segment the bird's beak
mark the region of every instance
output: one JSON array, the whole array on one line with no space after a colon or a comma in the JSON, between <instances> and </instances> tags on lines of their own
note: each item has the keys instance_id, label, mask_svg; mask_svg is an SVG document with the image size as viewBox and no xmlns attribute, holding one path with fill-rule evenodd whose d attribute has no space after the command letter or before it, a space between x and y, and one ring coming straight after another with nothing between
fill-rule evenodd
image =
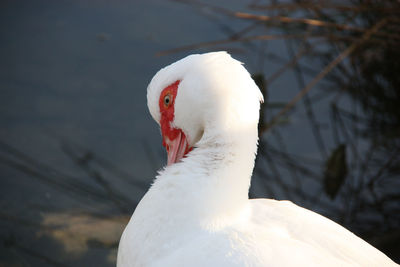
<instances>
[{"instance_id":1,"label":"bird's beak","mask_svg":"<svg viewBox=\"0 0 400 267\"><path fill-rule=\"evenodd\" d=\"M168 159L167 164L168 166L179 161L191 150L189 147L186 136L185 135L180 129L179 132L176 137L172 140L171 140L167 137L165 138L166 148L168 155Z\"/></svg>"}]
</instances>

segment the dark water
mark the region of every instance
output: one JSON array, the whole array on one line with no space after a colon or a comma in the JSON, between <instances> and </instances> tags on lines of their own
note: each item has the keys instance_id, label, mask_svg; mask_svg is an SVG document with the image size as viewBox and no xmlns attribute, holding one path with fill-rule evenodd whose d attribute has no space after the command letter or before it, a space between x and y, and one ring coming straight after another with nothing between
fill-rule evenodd
<instances>
[{"instance_id":1,"label":"dark water","mask_svg":"<svg viewBox=\"0 0 400 267\"><path fill-rule=\"evenodd\" d=\"M158 57L154 55L161 50L216 37L222 33L201 15L181 5L163 1L2 1L0 11L1 30L0 41L0 147L1 190L0 211L0 266L43 266L47 265L96 266L113 265L119 236L135 206L147 189L156 173L165 161L158 129L147 111L146 98L146 86L157 70L186 54Z\"/></svg>"},{"instance_id":2,"label":"dark water","mask_svg":"<svg viewBox=\"0 0 400 267\"><path fill-rule=\"evenodd\" d=\"M148 112L146 104L146 86L158 69L190 53L222 49L230 50L235 57L244 62L251 72L273 73L289 57L282 41L270 42L267 49L259 49L264 43L222 44L216 47L197 49L156 57L156 53L163 50L210 40L223 39L252 23L216 16L208 8L196 8L178 3L158 0L143 1L2 1L0 5L0 199L0 266L113 266L120 234L136 205L146 191L157 171L166 161L158 128ZM304 106L299 106L287 122L282 122L279 132L270 132L263 135L262 140L267 140L272 147L282 148L282 142L290 153L300 156L316 172L322 172L325 160L336 146L329 120L328 99L314 105L315 118L322 124L321 133L324 140L325 152L321 152L309 126ZM277 198L287 198L324 213L339 221L339 216L324 207L289 192L271 181L276 178L277 172L266 163L257 162L261 169L266 169L271 175L256 174L251 196L267 196ZM267 114L273 114L298 92L296 73L289 71L275 80L269 91L269 101L273 104ZM301 182L300 187L340 210L345 200L331 200L320 192L322 183ZM280 164L276 169L286 182L291 183L289 170ZM280 56L282 60L261 60L262 52ZM247 10L241 1L230 2L231 9ZM367 150L367 141L359 141L360 154ZM311 68L316 67L315 61L309 60L302 63ZM349 108L352 104L347 97L342 105Z\"/></svg>"}]
</instances>

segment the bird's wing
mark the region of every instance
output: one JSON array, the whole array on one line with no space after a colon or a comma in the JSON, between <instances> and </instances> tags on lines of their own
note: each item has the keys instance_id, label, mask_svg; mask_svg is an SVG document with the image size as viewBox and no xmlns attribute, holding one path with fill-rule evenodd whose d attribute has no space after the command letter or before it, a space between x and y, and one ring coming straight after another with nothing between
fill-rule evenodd
<instances>
[{"instance_id":1,"label":"bird's wing","mask_svg":"<svg viewBox=\"0 0 400 267\"><path fill-rule=\"evenodd\" d=\"M276 262L280 262L280 266L291 265L297 261L297 266L310 266L314 263L321 266L398 266L384 254L340 225L316 213L298 206L289 201L279 201L267 199L255 199L250 201L251 209L251 225L257 236L257 242L270 251L270 258L274 258Z\"/></svg>"}]
</instances>

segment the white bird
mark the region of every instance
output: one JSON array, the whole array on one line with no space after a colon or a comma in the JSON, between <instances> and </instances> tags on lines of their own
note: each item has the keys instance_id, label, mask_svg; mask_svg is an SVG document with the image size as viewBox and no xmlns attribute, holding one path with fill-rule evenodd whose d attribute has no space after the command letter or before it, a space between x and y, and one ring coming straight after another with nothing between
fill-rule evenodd
<instances>
[{"instance_id":1,"label":"white bird","mask_svg":"<svg viewBox=\"0 0 400 267\"><path fill-rule=\"evenodd\" d=\"M153 184L138 205L121 238L118 251L117 267L135 266L219 266L386 266L398 266L384 254L336 223L318 214L300 207L288 201L278 201L270 199L248 199L248 191L257 148L257 128L260 104L264 98L243 65L225 52L214 52L198 55L191 55L160 70L151 81L147 90L148 107L153 118L160 124L164 144L168 153L168 164L158 175Z\"/></svg>"}]
</instances>

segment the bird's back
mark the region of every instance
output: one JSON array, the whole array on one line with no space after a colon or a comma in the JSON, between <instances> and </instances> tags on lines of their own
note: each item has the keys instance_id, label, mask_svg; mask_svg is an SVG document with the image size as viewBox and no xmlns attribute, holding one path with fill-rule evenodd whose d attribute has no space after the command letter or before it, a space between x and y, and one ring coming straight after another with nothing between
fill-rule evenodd
<instances>
[{"instance_id":1,"label":"bird's back","mask_svg":"<svg viewBox=\"0 0 400 267\"><path fill-rule=\"evenodd\" d=\"M340 225L316 213L298 206L289 201L279 201L268 199L255 199L249 201L252 210L249 227L253 233L255 239L254 243L264 262L263 266L398 266L384 254Z\"/></svg>"},{"instance_id":2,"label":"bird's back","mask_svg":"<svg viewBox=\"0 0 400 267\"><path fill-rule=\"evenodd\" d=\"M215 231L199 231L190 238L166 257L154 262L154 266L281 266L398 266L381 252L338 224L318 214L298 206L288 201L279 201L267 199L249 200L249 214L247 219Z\"/></svg>"}]
</instances>

